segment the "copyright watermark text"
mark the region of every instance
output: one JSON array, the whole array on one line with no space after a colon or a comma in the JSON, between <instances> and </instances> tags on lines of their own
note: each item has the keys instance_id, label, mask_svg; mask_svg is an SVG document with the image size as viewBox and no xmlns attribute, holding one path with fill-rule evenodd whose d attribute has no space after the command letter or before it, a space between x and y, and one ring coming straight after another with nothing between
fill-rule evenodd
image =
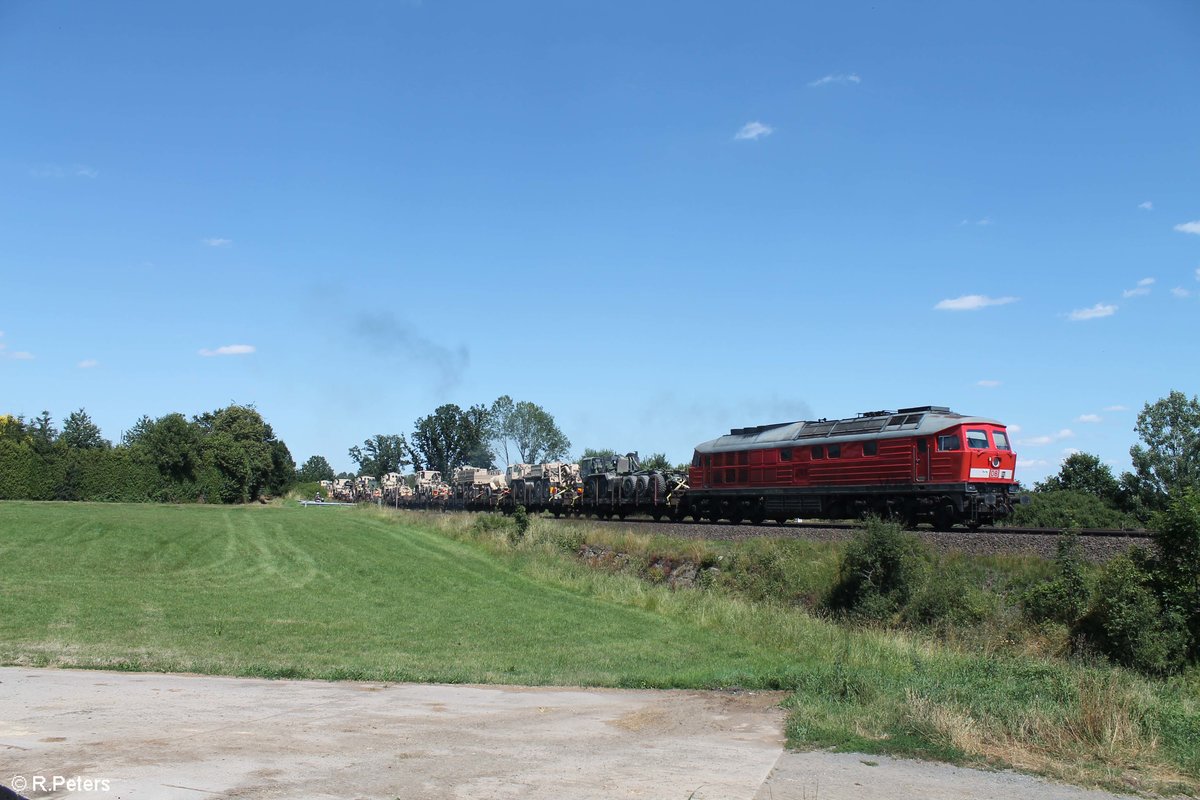
<instances>
[{"instance_id":1,"label":"copyright watermark text","mask_svg":"<svg viewBox=\"0 0 1200 800\"><path fill-rule=\"evenodd\" d=\"M83 776L41 775L17 775L12 777L10 787L19 794L27 791L48 792L66 791L71 792L110 792L110 779L99 779Z\"/></svg>"}]
</instances>

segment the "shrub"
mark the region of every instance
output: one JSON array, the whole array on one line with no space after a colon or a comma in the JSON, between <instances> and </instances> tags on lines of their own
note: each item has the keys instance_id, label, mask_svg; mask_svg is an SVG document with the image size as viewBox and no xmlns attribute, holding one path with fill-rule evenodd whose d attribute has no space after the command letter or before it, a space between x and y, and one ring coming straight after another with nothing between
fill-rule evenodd
<instances>
[{"instance_id":1,"label":"shrub","mask_svg":"<svg viewBox=\"0 0 1200 800\"><path fill-rule=\"evenodd\" d=\"M1190 490L1172 499L1166 510L1155 515L1153 524L1156 555L1153 566L1155 583L1165 607L1185 619L1190 632L1189 652L1194 659L1197 654L1197 644L1200 640L1200 495Z\"/></svg>"},{"instance_id":2,"label":"shrub","mask_svg":"<svg viewBox=\"0 0 1200 800\"><path fill-rule=\"evenodd\" d=\"M873 519L868 521L865 530L847 548L840 565L837 579L826 600L826 606L831 609L874 619L885 619L904 606L920 587L923 563L919 546L915 538L904 533L898 524Z\"/></svg>"},{"instance_id":3,"label":"shrub","mask_svg":"<svg viewBox=\"0 0 1200 800\"><path fill-rule=\"evenodd\" d=\"M482 513L475 515L471 525L472 529L478 534L490 534L494 532L503 532L507 534L512 528L512 521L500 514L496 513Z\"/></svg>"},{"instance_id":4,"label":"shrub","mask_svg":"<svg viewBox=\"0 0 1200 800\"><path fill-rule=\"evenodd\" d=\"M1141 528L1141 523L1137 518L1116 509L1104 500L1092 494L1079 491L1058 490L1034 492L1029 495L1030 503L1018 505L1009 519L1010 523L1015 526L1058 528L1101 528L1132 529Z\"/></svg>"},{"instance_id":5,"label":"shrub","mask_svg":"<svg viewBox=\"0 0 1200 800\"><path fill-rule=\"evenodd\" d=\"M940 623L948 623L960 625L974 625L986 619L990 610L985 593L976 587L960 572L939 572L932 574L903 610L902 617L906 622L916 625L934 625Z\"/></svg>"},{"instance_id":6,"label":"shrub","mask_svg":"<svg viewBox=\"0 0 1200 800\"><path fill-rule=\"evenodd\" d=\"M1033 622L1055 621L1070 626L1075 625L1086 612L1090 601L1090 589L1084 571L1084 555L1077 533L1069 531L1059 535L1055 560L1056 575L1046 582L1032 587L1021 596L1020 600L1025 616Z\"/></svg>"},{"instance_id":7,"label":"shrub","mask_svg":"<svg viewBox=\"0 0 1200 800\"><path fill-rule=\"evenodd\" d=\"M514 544L524 539L528 532L530 525L530 519L526 509L523 505L517 505L513 513L512 517L514 525L510 537Z\"/></svg>"},{"instance_id":8,"label":"shrub","mask_svg":"<svg viewBox=\"0 0 1200 800\"><path fill-rule=\"evenodd\" d=\"M1086 642L1115 662L1151 674L1169 674L1179 670L1186 656L1189 637L1186 622L1177 611L1164 609L1151 587L1152 574L1133 557L1126 555L1112 560L1106 566L1097 584L1094 600L1088 613L1079 623L1076 630Z\"/></svg>"}]
</instances>

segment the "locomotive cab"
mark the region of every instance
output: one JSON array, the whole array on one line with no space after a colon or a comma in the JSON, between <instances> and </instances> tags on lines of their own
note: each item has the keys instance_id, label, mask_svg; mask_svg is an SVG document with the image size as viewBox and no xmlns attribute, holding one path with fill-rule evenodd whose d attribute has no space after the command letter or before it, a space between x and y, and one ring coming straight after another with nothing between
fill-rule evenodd
<instances>
[{"instance_id":1,"label":"locomotive cab","mask_svg":"<svg viewBox=\"0 0 1200 800\"><path fill-rule=\"evenodd\" d=\"M1014 479L1016 456L1013 452L1004 426L992 423L972 422L943 431L936 436L936 455L933 461L942 461L943 471L948 467L948 477L973 483L1000 483L1011 484Z\"/></svg>"}]
</instances>

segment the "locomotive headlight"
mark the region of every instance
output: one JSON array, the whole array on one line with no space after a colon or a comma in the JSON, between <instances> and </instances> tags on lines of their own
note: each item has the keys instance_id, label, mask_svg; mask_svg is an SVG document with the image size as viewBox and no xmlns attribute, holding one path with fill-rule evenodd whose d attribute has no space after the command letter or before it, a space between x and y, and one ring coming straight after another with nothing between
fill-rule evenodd
<instances>
[{"instance_id":1,"label":"locomotive headlight","mask_svg":"<svg viewBox=\"0 0 1200 800\"><path fill-rule=\"evenodd\" d=\"M990 461L992 468L999 468L1001 464L1001 459L997 456L993 456Z\"/></svg>"}]
</instances>

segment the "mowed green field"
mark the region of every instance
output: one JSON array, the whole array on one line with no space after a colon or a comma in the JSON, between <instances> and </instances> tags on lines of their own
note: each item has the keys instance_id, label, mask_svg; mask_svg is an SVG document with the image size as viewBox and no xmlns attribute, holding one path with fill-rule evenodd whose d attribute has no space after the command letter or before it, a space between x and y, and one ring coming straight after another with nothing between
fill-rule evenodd
<instances>
[{"instance_id":1,"label":"mowed green field","mask_svg":"<svg viewBox=\"0 0 1200 800\"><path fill-rule=\"evenodd\" d=\"M382 516L343 508L224 507L0 502L0 663L313 678L645 686L721 686L787 671L787 654L643 609L534 581L470 543L455 541Z\"/></svg>"}]
</instances>

